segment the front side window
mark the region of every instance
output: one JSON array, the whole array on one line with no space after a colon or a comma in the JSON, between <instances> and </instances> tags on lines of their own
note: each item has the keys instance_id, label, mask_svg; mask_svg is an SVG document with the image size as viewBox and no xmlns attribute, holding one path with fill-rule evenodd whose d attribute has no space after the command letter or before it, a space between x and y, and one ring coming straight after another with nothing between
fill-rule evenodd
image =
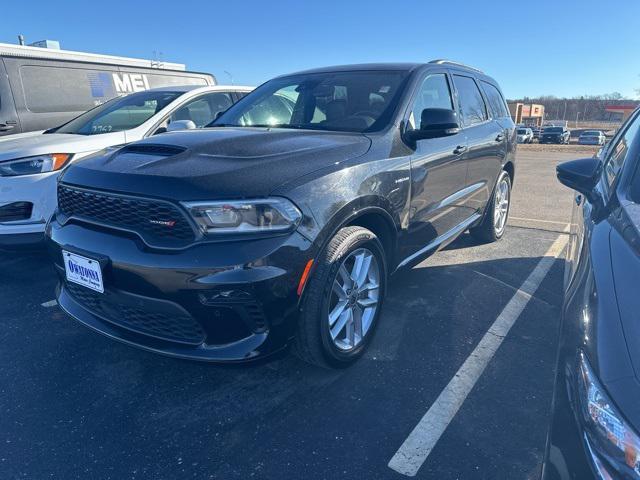
<instances>
[{"instance_id":1,"label":"front side window","mask_svg":"<svg viewBox=\"0 0 640 480\"><path fill-rule=\"evenodd\" d=\"M330 72L303 74L277 78L266 83L239 101L210 126L218 126L289 128L355 132L375 131L383 128L389 124L399 100L403 85L408 73L404 71L350 71L348 72Z\"/></svg>"},{"instance_id":2,"label":"front side window","mask_svg":"<svg viewBox=\"0 0 640 480\"><path fill-rule=\"evenodd\" d=\"M170 121L183 120L188 120L193 121L197 128L203 127L214 121L218 114L227 110L233 103L230 93L222 92L214 92L199 97L185 104L172 113L170 117Z\"/></svg>"},{"instance_id":3,"label":"front side window","mask_svg":"<svg viewBox=\"0 0 640 480\"><path fill-rule=\"evenodd\" d=\"M409 121L411 128L415 129L420 127L420 122L423 109L430 108L453 109L453 105L449 85L445 74L440 73L436 74L431 74L426 77L417 91L409 117Z\"/></svg>"},{"instance_id":4,"label":"front side window","mask_svg":"<svg viewBox=\"0 0 640 480\"><path fill-rule=\"evenodd\" d=\"M476 83L473 78L459 75L454 75L454 81L458 94L459 109L462 115L465 126L471 126L487 120L487 116L486 107L484 101Z\"/></svg>"},{"instance_id":5,"label":"front side window","mask_svg":"<svg viewBox=\"0 0 640 480\"><path fill-rule=\"evenodd\" d=\"M51 132L84 135L92 135L123 131L138 127L181 95L181 92L141 92L114 99L79 116Z\"/></svg>"},{"instance_id":6,"label":"front side window","mask_svg":"<svg viewBox=\"0 0 640 480\"><path fill-rule=\"evenodd\" d=\"M487 82L481 81L483 88L488 100L488 104L493 118L504 118L509 117L509 113L507 109L503 98L499 90L493 85Z\"/></svg>"},{"instance_id":7,"label":"front side window","mask_svg":"<svg viewBox=\"0 0 640 480\"><path fill-rule=\"evenodd\" d=\"M610 187L612 185L622 168L626 159L630 147L638 132L640 125L640 115L636 115L626 128L626 129L611 145L607 150L604 171L607 183Z\"/></svg>"}]
</instances>

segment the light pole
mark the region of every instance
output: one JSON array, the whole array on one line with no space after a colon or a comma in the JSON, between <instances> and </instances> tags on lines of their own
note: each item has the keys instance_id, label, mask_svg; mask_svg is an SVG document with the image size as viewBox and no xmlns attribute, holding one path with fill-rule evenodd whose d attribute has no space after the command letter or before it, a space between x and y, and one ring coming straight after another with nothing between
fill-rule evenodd
<instances>
[{"instance_id":1,"label":"light pole","mask_svg":"<svg viewBox=\"0 0 640 480\"><path fill-rule=\"evenodd\" d=\"M224 73L229 76L231 86L232 85L234 85L233 76L229 71L224 70Z\"/></svg>"},{"instance_id":2,"label":"light pole","mask_svg":"<svg viewBox=\"0 0 640 480\"><path fill-rule=\"evenodd\" d=\"M578 125L578 119L581 112L578 111L576 114L576 119L575 126L577 129Z\"/></svg>"}]
</instances>

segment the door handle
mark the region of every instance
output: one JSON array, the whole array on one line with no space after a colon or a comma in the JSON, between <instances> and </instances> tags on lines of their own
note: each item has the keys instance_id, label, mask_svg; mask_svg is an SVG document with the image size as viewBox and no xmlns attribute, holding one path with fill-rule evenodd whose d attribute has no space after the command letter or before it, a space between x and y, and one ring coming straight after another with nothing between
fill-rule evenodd
<instances>
[{"instance_id":1,"label":"door handle","mask_svg":"<svg viewBox=\"0 0 640 480\"><path fill-rule=\"evenodd\" d=\"M0 132L4 132L9 131L15 128L15 126L13 125L8 125L0 124Z\"/></svg>"},{"instance_id":2,"label":"door handle","mask_svg":"<svg viewBox=\"0 0 640 480\"><path fill-rule=\"evenodd\" d=\"M458 145L453 151L454 154L459 155L467 151L468 147L465 145Z\"/></svg>"},{"instance_id":3,"label":"door handle","mask_svg":"<svg viewBox=\"0 0 640 480\"><path fill-rule=\"evenodd\" d=\"M505 137L504 134L500 133L500 135L499 133L495 139L496 142L501 142L503 141Z\"/></svg>"}]
</instances>

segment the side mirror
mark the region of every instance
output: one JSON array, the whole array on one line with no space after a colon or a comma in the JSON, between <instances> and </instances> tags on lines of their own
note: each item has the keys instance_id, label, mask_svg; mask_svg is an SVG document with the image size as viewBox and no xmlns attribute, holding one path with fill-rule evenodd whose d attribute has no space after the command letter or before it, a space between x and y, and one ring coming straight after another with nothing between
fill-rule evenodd
<instances>
[{"instance_id":1,"label":"side mirror","mask_svg":"<svg viewBox=\"0 0 640 480\"><path fill-rule=\"evenodd\" d=\"M460 132L460 127L457 114L455 111L449 109L431 108L423 109L421 116L420 129L406 131L407 139L413 142L424 139L437 138L454 135Z\"/></svg>"},{"instance_id":2,"label":"side mirror","mask_svg":"<svg viewBox=\"0 0 640 480\"><path fill-rule=\"evenodd\" d=\"M556 167L556 172L558 180L564 185L584 195L592 203L596 203L596 196L594 191L602 172L602 162L597 158L586 158L562 163Z\"/></svg>"},{"instance_id":3,"label":"side mirror","mask_svg":"<svg viewBox=\"0 0 640 480\"><path fill-rule=\"evenodd\" d=\"M184 130L196 129L196 124L191 120L175 120L168 124L166 131L169 132Z\"/></svg>"}]
</instances>

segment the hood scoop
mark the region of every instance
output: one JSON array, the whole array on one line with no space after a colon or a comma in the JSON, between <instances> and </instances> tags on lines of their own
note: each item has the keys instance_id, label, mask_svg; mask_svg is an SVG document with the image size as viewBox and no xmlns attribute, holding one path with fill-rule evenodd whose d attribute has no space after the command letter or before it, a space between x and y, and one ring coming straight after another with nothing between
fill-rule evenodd
<instances>
[{"instance_id":1,"label":"hood scoop","mask_svg":"<svg viewBox=\"0 0 640 480\"><path fill-rule=\"evenodd\" d=\"M176 155L185 151L186 148L178 146L162 144L148 144L131 144L117 151L117 155L120 155L129 153L149 155L160 156L169 156Z\"/></svg>"}]
</instances>

